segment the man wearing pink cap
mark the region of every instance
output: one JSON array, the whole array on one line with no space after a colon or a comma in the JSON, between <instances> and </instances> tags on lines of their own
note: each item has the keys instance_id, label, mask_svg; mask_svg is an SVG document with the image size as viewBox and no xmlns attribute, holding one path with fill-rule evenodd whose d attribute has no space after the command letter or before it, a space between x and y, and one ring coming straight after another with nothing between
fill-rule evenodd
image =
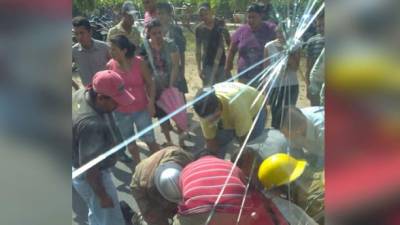
<instances>
[{"instance_id":1,"label":"man wearing pink cap","mask_svg":"<svg viewBox=\"0 0 400 225\"><path fill-rule=\"evenodd\" d=\"M123 79L116 73L110 70L104 70L96 73L87 89L83 89L79 90L73 94L73 109L72 113L73 131L73 170L78 168L105 152L115 145L112 136L111 129L106 120L105 117L119 106L125 106L134 103L134 97L125 90ZM116 162L115 155L111 155L78 177L73 180L73 186L86 203L89 209L89 213L88 217L90 225L126 225L118 202L117 191L112 181L111 177L110 168L114 166Z\"/></svg>"}]
</instances>

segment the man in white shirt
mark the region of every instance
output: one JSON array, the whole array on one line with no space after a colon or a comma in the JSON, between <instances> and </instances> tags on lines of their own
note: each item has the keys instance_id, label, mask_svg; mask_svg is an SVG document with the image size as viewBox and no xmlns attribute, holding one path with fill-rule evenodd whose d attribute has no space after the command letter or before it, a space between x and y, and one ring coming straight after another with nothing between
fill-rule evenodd
<instances>
[{"instance_id":1,"label":"man in white shirt","mask_svg":"<svg viewBox=\"0 0 400 225\"><path fill-rule=\"evenodd\" d=\"M323 168L324 160L324 107L307 107L300 109L294 106L284 107L282 112L278 114L282 116L282 122L279 129L285 136L288 140L291 147L297 149L302 149L304 152L306 157L312 166L318 169Z\"/></svg>"}]
</instances>

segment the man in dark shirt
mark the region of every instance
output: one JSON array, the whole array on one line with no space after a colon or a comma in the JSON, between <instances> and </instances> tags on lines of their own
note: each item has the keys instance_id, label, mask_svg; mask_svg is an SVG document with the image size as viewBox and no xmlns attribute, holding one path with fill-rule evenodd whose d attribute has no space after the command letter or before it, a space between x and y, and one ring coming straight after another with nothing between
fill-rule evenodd
<instances>
[{"instance_id":1,"label":"man in dark shirt","mask_svg":"<svg viewBox=\"0 0 400 225\"><path fill-rule=\"evenodd\" d=\"M73 131L73 170L77 169L96 157L110 149L114 144L110 126L105 117L119 106L131 104L134 102L134 97L125 90L123 79L116 73L109 70L97 72L88 88L79 90L73 94L73 109L72 113ZM110 168L114 166L116 162L114 154L88 170L73 180L73 186L86 203L89 209L89 225L106 225L125 225L121 210L119 204L116 189L111 178Z\"/></svg>"},{"instance_id":2,"label":"man in dark shirt","mask_svg":"<svg viewBox=\"0 0 400 225\"><path fill-rule=\"evenodd\" d=\"M216 18L212 15L211 9L208 3L203 3L199 8L199 14L202 21L195 29L196 45L196 59L199 75L203 82L203 86L210 86L216 83L222 82L229 78L224 71L225 61L226 59L224 42L228 47L230 44L230 36L224 21Z\"/></svg>"}]
</instances>

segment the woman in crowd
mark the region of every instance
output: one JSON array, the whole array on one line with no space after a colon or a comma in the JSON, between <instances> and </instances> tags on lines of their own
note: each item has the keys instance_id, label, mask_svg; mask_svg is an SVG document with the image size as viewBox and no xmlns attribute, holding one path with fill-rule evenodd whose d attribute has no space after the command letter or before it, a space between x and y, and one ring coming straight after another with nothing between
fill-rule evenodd
<instances>
[{"instance_id":1,"label":"woman in crowd","mask_svg":"<svg viewBox=\"0 0 400 225\"><path fill-rule=\"evenodd\" d=\"M155 112L154 106L155 96L155 86L148 67L144 60L140 57L135 55L135 45L128 40L124 35L118 35L110 39L111 45L111 52L112 58L107 64L107 68L116 72L121 75L125 82L125 87L135 98L135 102L130 105L118 108L115 115L118 126L124 139L131 137L135 134L134 125L136 128L137 132L139 132L152 124L151 118ZM159 149L159 147L155 140L154 132L151 130L144 134L141 138L148 146L151 152L153 153ZM137 164L140 162L138 147L134 141L128 147L129 151L132 155Z\"/></svg>"},{"instance_id":2,"label":"woman in crowd","mask_svg":"<svg viewBox=\"0 0 400 225\"><path fill-rule=\"evenodd\" d=\"M176 87L184 94L188 93L188 88L187 83L185 77L185 58L186 44L186 40L183 34L182 28L173 22L173 9L170 3L162 2L158 3L156 7L158 12L158 19L160 20L164 37L173 41L176 45L178 50L180 62L179 65L178 74L176 82Z\"/></svg>"},{"instance_id":3,"label":"woman in crowd","mask_svg":"<svg viewBox=\"0 0 400 225\"><path fill-rule=\"evenodd\" d=\"M226 61L225 69L227 73L231 71L233 67L233 61L236 53L238 52L238 73L242 72L257 63L263 60L263 49L265 44L275 38L275 24L269 21L265 22L261 20L265 9L260 5L256 3L251 3L247 9L247 23L240 26L232 35L231 42ZM247 71L246 73L239 77L239 81L243 83L248 83L253 78L261 72L263 68L262 64L259 65ZM254 82L251 84L254 88L258 86L258 82Z\"/></svg>"},{"instance_id":4,"label":"woman in crowd","mask_svg":"<svg viewBox=\"0 0 400 225\"><path fill-rule=\"evenodd\" d=\"M147 36L144 41L141 54L147 57L147 60L151 67L152 73L156 88L156 103L163 91L171 87L175 87L179 70L179 53L177 47L173 41L164 38L163 35L161 22L157 19L153 19L148 23L146 25ZM167 142L163 145L173 145L170 133L173 129L169 120L161 124L161 129ZM155 104L155 116L160 119L168 115L167 113ZM183 131L178 128L179 140L180 147L184 147L183 135Z\"/></svg>"}]
</instances>

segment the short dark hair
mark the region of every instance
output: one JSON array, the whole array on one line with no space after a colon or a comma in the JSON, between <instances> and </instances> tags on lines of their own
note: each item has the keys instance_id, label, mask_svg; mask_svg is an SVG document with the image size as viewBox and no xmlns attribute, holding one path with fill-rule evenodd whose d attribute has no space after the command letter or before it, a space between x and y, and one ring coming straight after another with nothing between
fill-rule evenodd
<instances>
[{"instance_id":1,"label":"short dark hair","mask_svg":"<svg viewBox=\"0 0 400 225\"><path fill-rule=\"evenodd\" d=\"M73 18L72 23L73 27L78 27L82 26L83 27L90 32L91 30L91 25L88 19L84 17L80 16L78 16Z\"/></svg>"},{"instance_id":2,"label":"short dark hair","mask_svg":"<svg viewBox=\"0 0 400 225\"><path fill-rule=\"evenodd\" d=\"M162 26L160 20L156 18L154 18L150 20L145 26L145 27L147 31L147 36L149 36L149 31L150 33L151 29L158 27L161 27Z\"/></svg>"},{"instance_id":3,"label":"short dark hair","mask_svg":"<svg viewBox=\"0 0 400 225\"><path fill-rule=\"evenodd\" d=\"M251 3L247 8L247 13L253 12L255 13L262 14L264 10L264 7L262 5L255 3Z\"/></svg>"},{"instance_id":4,"label":"short dark hair","mask_svg":"<svg viewBox=\"0 0 400 225\"><path fill-rule=\"evenodd\" d=\"M173 9L171 5L172 4L170 4L166 2L159 2L161 3L157 3L156 7L158 10L159 11L164 11L170 15L173 13Z\"/></svg>"},{"instance_id":5,"label":"short dark hair","mask_svg":"<svg viewBox=\"0 0 400 225\"><path fill-rule=\"evenodd\" d=\"M125 49L127 49L127 51L125 55L128 58L132 58L135 54L136 46L131 42L129 40L126 36L122 35L117 35L111 38L110 37L110 42L115 45L122 50Z\"/></svg>"},{"instance_id":6,"label":"short dark hair","mask_svg":"<svg viewBox=\"0 0 400 225\"><path fill-rule=\"evenodd\" d=\"M193 106L195 111L198 115L198 116L203 118L208 116L211 115L217 111L219 105L219 101L215 93L215 91L213 91L213 92L207 95L207 96L200 100L195 103L194 104ZM207 91L202 90L196 97L198 97L204 95Z\"/></svg>"},{"instance_id":7,"label":"short dark hair","mask_svg":"<svg viewBox=\"0 0 400 225\"><path fill-rule=\"evenodd\" d=\"M277 116L280 122L278 129L281 130L285 128L287 129L292 128L290 129L295 129L301 126L301 125L306 118L300 109L294 106L285 106L280 110L278 111Z\"/></svg>"},{"instance_id":8,"label":"short dark hair","mask_svg":"<svg viewBox=\"0 0 400 225\"><path fill-rule=\"evenodd\" d=\"M86 88L87 91L89 95L89 100L94 103L96 102L96 100L97 96L101 96L101 98L106 99L112 99L112 97L110 96L104 95L96 92L92 86L90 86Z\"/></svg>"},{"instance_id":9,"label":"short dark hair","mask_svg":"<svg viewBox=\"0 0 400 225\"><path fill-rule=\"evenodd\" d=\"M199 7L199 11L202 9L210 10L211 8L210 4L206 2L204 2L200 4Z\"/></svg>"}]
</instances>

